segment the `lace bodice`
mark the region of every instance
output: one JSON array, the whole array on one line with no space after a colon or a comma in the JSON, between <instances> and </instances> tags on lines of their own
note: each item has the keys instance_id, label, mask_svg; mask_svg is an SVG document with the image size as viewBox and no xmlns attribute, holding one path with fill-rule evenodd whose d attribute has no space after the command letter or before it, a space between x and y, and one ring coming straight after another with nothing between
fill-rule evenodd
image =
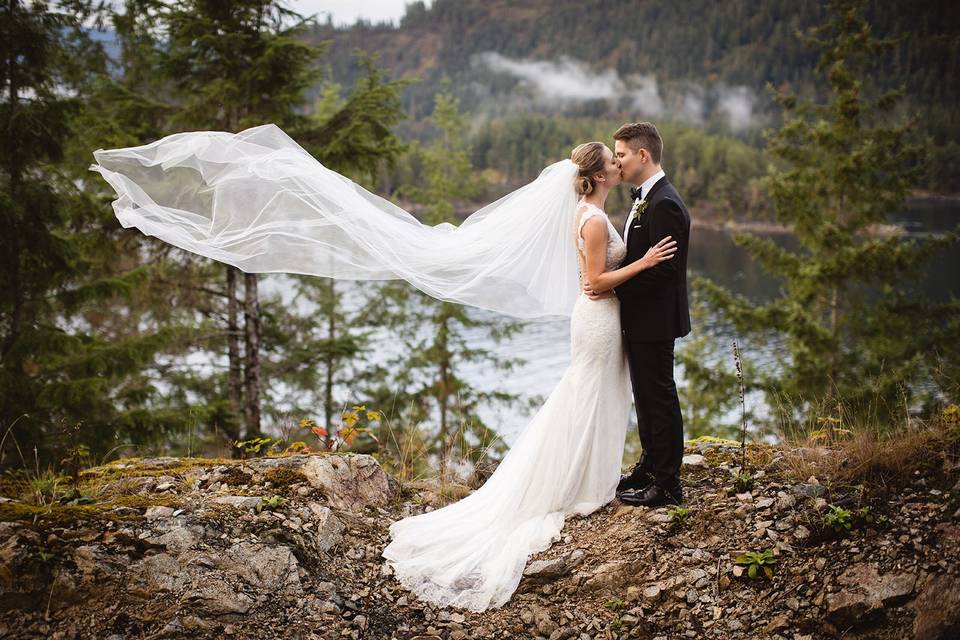
<instances>
[{"instance_id":1,"label":"lace bodice","mask_svg":"<svg viewBox=\"0 0 960 640\"><path fill-rule=\"evenodd\" d=\"M576 236L581 276L585 269L585 243L581 232L586 221L592 217L601 216L606 222L608 229L608 237L606 251L605 270L612 270L618 267L626 255L626 245L604 211L595 206L582 200L578 204L578 219Z\"/></svg>"}]
</instances>

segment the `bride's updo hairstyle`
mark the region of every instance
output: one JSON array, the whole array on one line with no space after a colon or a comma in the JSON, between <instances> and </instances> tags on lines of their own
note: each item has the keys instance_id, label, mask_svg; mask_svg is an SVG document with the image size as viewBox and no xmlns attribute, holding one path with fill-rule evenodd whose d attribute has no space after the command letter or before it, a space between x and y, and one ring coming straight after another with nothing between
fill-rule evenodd
<instances>
[{"instance_id":1,"label":"bride's updo hairstyle","mask_svg":"<svg viewBox=\"0 0 960 640\"><path fill-rule=\"evenodd\" d=\"M575 147L571 154L571 161L579 166L579 173L574 183L577 194L582 196L591 194L595 187L594 178L597 174L603 173L605 162L603 153L605 146L602 142L588 142Z\"/></svg>"}]
</instances>

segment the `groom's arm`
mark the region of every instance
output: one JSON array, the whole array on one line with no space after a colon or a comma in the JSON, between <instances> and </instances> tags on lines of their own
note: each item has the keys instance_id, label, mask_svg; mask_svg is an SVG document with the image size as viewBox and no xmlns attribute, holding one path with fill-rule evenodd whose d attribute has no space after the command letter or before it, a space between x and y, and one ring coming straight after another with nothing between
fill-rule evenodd
<instances>
[{"instance_id":1,"label":"groom's arm","mask_svg":"<svg viewBox=\"0 0 960 640\"><path fill-rule=\"evenodd\" d=\"M651 217L650 230L651 244L655 244L668 235L677 242L678 254L686 251L687 233L683 212L677 203L665 197L650 211ZM616 294L620 296L651 292L666 285L676 283L681 266L676 256L641 272L615 289Z\"/></svg>"}]
</instances>

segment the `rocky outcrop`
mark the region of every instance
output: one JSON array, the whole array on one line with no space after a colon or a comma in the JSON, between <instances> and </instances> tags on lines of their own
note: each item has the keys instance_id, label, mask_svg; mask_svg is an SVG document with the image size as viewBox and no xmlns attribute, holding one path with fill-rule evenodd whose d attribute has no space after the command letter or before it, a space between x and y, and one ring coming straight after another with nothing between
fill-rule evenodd
<instances>
[{"instance_id":1,"label":"rocky outcrop","mask_svg":"<svg viewBox=\"0 0 960 640\"><path fill-rule=\"evenodd\" d=\"M331 506L340 509L356 510L368 506L384 506L396 496L396 486L372 457L365 455L329 455L325 456L297 456L257 459L247 464L246 468L254 472L258 479L265 478L271 470L286 468L296 470L305 477L310 486L322 492Z\"/></svg>"},{"instance_id":2,"label":"rocky outcrop","mask_svg":"<svg viewBox=\"0 0 960 640\"><path fill-rule=\"evenodd\" d=\"M742 491L734 486L738 457L726 443L708 443L689 450L683 465L688 511L636 508L613 502L589 516L569 518L558 542L529 560L517 593L504 607L478 614L426 605L401 588L380 556L393 520L434 508L470 490L470 486L425 482L405 487L404 499L373 457L300 455L229 463L158 458L118 462L101 469L97 487L113 501L21 518L3 502L10 521L0 523L0 636L19 638L346 638L397 639L535 638L549 640L667 639L680 638L807 640L823 638L954 638L960 627L960 548L958 544L960 487L933 485L920 476L911 486L880 501L839 491L817 478L790 479L776 450L765 451L766 466L753 469L754 487ZM772 578L750 579L738 556L768 550L774 560ZM854 523L839 533L824 523L830 505L845 505Z\"/></svg>"},{"instance_id":3,"label":"rocky outcrop","mask_svg":"<svg viewBox=\"0 0 960 640\"><path fill-rule=\"evenodd\" d=\"M903 604L913 593L917 575L907 572L897 572L880 575L875 563L860 563L849 568L837 578L837 582L843 589L826 597L827 615L832 622L845 628L854 625L887 607Z\"/></svg>"},{"instance_id":4,"label":"rocky outcrop","mask_svg":"<svg viewBox=\"0 0 960 640\"><path fill-rule=\"evenodd\" d=\"M946 640L960 637L960 580L956 575L934 574L927 577L920 586L920 595L912 605L915 615L912 631L914 639Z\"/></svg>"}]
</instances>

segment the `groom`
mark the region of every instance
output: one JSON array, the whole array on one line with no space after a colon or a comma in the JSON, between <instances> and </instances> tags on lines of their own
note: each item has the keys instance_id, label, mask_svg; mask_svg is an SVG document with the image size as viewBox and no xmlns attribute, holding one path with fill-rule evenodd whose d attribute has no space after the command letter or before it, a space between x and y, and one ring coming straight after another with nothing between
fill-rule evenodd
<instances>
[{"instance_id":1,"label":"groom","mask_svg":"<svg viewBox=\"0 0 960 640\"><path fill-rule=\"evenodd\" d=\"M682 503L680 472L683 449L683 422L673 373L675 339L690 333L686 272L690 226L690 216L681 198L661 168L663 141L652 123L642 122L622 125L615 134L615 155L621 167L623 180L639 186L631 191L633 205L624 230L624 238L627 248L624 265L640 259L649 248L668 235L678 243L675 257L640 273L614 290L621 304L621 323L627 354L643 453L631 471L622 477L617 489L618 498L625 504L651 507Z\"/></svg>"}]
</instances>

